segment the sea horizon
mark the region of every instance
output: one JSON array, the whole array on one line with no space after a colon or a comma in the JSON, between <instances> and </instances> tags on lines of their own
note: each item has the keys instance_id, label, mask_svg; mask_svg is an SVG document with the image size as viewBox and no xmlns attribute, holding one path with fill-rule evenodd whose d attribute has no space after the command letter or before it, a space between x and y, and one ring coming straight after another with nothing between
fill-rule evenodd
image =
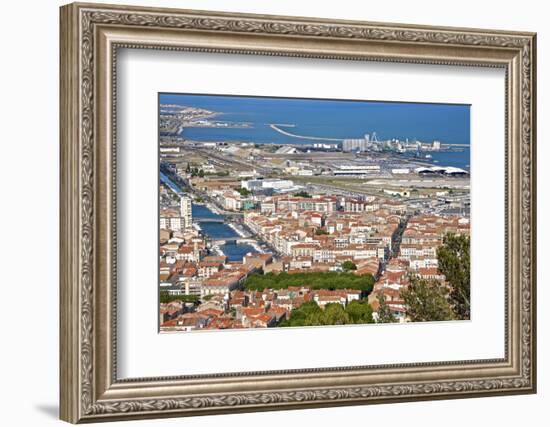
<instances>
[{"instance_id":1,"label":"sea horizon","mask_svg":"<svg viewBox=\"0 0 550 427\"><path fill-rule=\"evenodd\" d=\"M275 131L269 125L279 123L292 125L292 133L314 137L341 139L363 138L367 134L371 136L374 132L379 140L395 139L428 142L436 140L452 145L457 144L470 145L470 106L459 104L440 104L376 101L340 100L240 96L199 95L188 94L159 94L159 104L172 104L191 107L202 108L221 114L214 119L231 122L248 123L251 127L243 128L185 128L180 136L199 141L211 141L215 140L297 145L312 144L314 140L294 138Z\"/></svg>"}]
</instances>

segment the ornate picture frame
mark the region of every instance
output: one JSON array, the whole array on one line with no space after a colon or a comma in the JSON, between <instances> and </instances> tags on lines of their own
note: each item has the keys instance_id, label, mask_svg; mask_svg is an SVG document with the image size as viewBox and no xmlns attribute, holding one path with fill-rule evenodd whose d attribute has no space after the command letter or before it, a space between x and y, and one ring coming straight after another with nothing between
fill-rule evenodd
<instances>
[{"instance_id":1,"label":"ornate picture frame","mask_svg":"<svg viewBox=\"0 0 550 427\"><path fill-rule=\"evenodd\" d=\"M536 392L536 115L536 35L531 33L329 20L76 3L61 7L60 120L61 149L60 260L60 349L61 419L72 423L288 409L529 393ZM125 379L117 379L116 290L117 217L116 204L116 61L118 48L165 50L386 62L501 67L506 72L506 168L505 256L506 260L505 357L500 359L371 366L323 368L234 374L224 373L195 376Z\"/></svg>"}]
</instances>

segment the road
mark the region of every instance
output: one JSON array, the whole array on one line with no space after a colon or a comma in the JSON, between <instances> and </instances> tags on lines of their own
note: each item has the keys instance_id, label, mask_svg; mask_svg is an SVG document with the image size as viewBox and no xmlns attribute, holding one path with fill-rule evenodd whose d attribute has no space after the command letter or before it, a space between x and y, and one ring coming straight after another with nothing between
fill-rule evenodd
<instances>
[{"instance_id":1,"label":"road","mask_svg":"<svg viewBox=\"0 0 550 427\"><path fill-rule=\"evenodd\" d=\"M404 230L406 229L408 222L411 217L411 215L407 215L404 219L399 225L396 235L392 242L392 252L389 259L387 260L397 257L399 254L400 247Z\"/></svg>"}]
</instances>

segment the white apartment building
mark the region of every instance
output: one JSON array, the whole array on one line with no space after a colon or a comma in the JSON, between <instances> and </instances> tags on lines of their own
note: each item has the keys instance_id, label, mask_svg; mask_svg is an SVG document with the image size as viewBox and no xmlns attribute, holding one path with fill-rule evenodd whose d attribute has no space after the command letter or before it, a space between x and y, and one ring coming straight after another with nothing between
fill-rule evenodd
<instances>
[{"instance_id":1,"label":"white apartment building","mask_svg":"<svg viewBox=\"0 0 550 427\"><path fill-rule=\"evenodd\" d=\"M180 199L180 216L184 219L185 223L185 227L191 227L192 223L192 205L191 200L190 198L186 196L182 196Z\"/></svg>"},{"instance_id":2,"label":"white apartment building","mask_svg":"<svg viewBox=\"0 0 550 427\"><path fill-rule=\"evenodd\" d=\"M170 211L160 215L160 229L163 229L175 231L183 231L186 227L186 222L184 218L176 215L173 215Z\"/></svg>"},{"instance_id":3,"label":"white apartment building","mask_svg":"<svg viewBox=\"0 0 550 427\"><path fill-rule=\"evenodd\" d=\"M274 179L253 179L241 182L241 187L251 191L255 189L264 189L283 190L287 190L293 188L294 184L292 180Z\"/></svg>"},{"instance_id":4,"label":"white apartment building","mask_svg":"<svg viewBox=\"0 0 550 427\"><path fill-rule=\"evenodd\" d=\"M181 231L192 226L192 206L191 199L183 195L180 199L180 207L179 211L172 209L166 209L160 212L160 216L159 220L160 224L160 229L163 229L175 231Z\"/></svg>"}]
</instances>

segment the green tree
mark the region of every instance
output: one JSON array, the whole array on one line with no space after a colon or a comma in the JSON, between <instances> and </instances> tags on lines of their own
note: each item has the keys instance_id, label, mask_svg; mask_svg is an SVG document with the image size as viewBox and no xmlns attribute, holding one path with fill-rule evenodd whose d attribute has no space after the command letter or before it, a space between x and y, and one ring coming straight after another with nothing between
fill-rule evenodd
<instances>
[{"instance_id":1,"label":"green tree","mask_svg":"<svg viewBox=\"0 0 550 427\"><path fill-rule=\"evenodd\" d=\"M307 315L309 315L313 313L320 313L321 309L315 301L309 301L304 303L297 309Z\"/></svg>"},{"instance_id":2,"label":"green tree","mask_svg":"<svg viewBox=\"0 0 550 427\"><path fill-rule=\"evenodd\" d=\"M240 196L246 197L253 193L247 189L245 188L237 188L236 191L242 195Z\"/></svg>"},{"instance_id":3,"label":"green tree","mask_svg":"<svg viewBox=\"0 0 550 427\"><path fill-rule=\"evenodd\" d=\"M194 295L171 295L166 291L160 291L159 298L161 303L168 303L174 301L179 300L185 303L186 302L190 302L194 303L198 301L199 297Z\"/></svg>"},{"instance_id":4,"label":"green tree","mask_svg":"<svg viewBox=\"0 0 550 427\"><path fill-rule=\"evenodd\" d=\"M378 294L377 298L379 305L378 312L378 318L377 323L394 323L398 321L391 312L389 307L386 303L385 298L382 294Z\"/></svg>"},{"instance_id":5,"label":"green tree","mask_svg":"<svg viewBox=\"0 0 550 427\"><path fill-rule=\"evenodd\" d=\"M315 234L318 235L328 235L329 233L325 230L321 228L317 228L315 231Z\"/></svg>"},{"instance_id":6,"label":"green tree","mask_svg":"<svg viewBox=\"0 0 550 427\"><path fill-rule=\"evenodd\" d=\"M349 260L342 263L342 267L344 271L349 272L347 271L352 271L357 270L357 268L356 264Z\"/></svg>"},{"instance_id":7,"label":"green tree","mask_svg":"<svg viewBox=\"0 0 550 427\"><path fill-rule=\"evenodd\" d=\"M323 313L324 312L321 311L317 312L313 312L307 315L304 320L303 326L318 326L327 324L324 319Z\"/></svg>"},{"instance_id":8,"label":"green tree","mask_svg":"<svg viewBox=\"0 0 550 427\"><path fill-rule=\"evenodd\" d=\"M278 325L282 327L295 326L305 326L320 325L320 318L322 311L321 309L315 301L309 301L304 303L298 308L292 310L289 319L282 322Z\"/></svg>"},{"instance_id":9,"label":"green tree","mask_svg":"<svg viewBox=\"0 0 550 427\"><path fill-rule=\"evenodd\" d=\"M289 326L306 326L306 321L308 317L306 313L300 310L293 310L290 317L289 322Z\"/></svg>"},{"instance_id":10,"label":"green tree","mask_svg":"<svg viewBox=\"0 0 550 427\"><path fill-rule=\"evenodd\" d=\"M408 288L400 292L405 304L407 315L412 322L433 321L442 321L455 319L455 315L449 300L449 293L446 286L435 280L426 280L412 277Z\"/></svg>"},{"instance_id":11,"label":"green tree","mask_svg":"<svg viewBox=\"0 0 550 427\"><path fill-rule=\"evenodd\" d=\"M370 323L374 323L373 314L372 308L368 302L364 300L355 300L348 304L345 310L349 317L352 323L359 324Z\"/></svg>"},{"instance_id":12,"label":"green tree","mask_svg":"<svg viewBox=\"0 0 550 427\"><path fill-rule=\"evenodd\" d=\"M356 323L354 324L374 323L373 314L372 309L365 299L360 301L352 301L345 309L340 303L329 303L322 310L315 301L304 302L299 308L293 309L288 319L281 322L277 325L281 327L298 326L340 325Z\"/></svg>"},{"instance_id":13,"label":"green tree","mask_svg":"<svg viewBox=\"0 0 550 427\"><path fill-rule=\"evenodd\" d=\"M302 190L294 194L296 197L311 198L312 196L307 192Z\"/></svg>"},{"instance_id":14,"label":"green tree","mask_svg":"<svg viewBox=\"0 0 550 427\"><path fill-rule=\"evenodd\" d=\"M321 316L320 315L320 320L322 325L342 325L351 323L349 314L345 311L343 306L338 303L330 303L326 304Z\"/></svg>"},{"instance_id":15,"label":"green tree","mask_svg":"<svg viewBox=\"0 0 550 427\"><path fill-rule=\"evenodd\" d=\"M470 237L465 235L457 234L447 234L443 240L443 245L437 249L437 254L439 269L445 276L451 288L449 298L458 319L470 319Z\"/></svg>"},{"instance_id":16,"label":"green tree","mask_svg":"<svg viewBox=\"0 0 550 427\"><path fill-rule=\"evenodd\" d=\"M374 277L370 274L356 275L352 273L324 272L315 272L293 273L280 272L282 273L253 274L249 276L244 283L245 289L249 290L280 289L285 289L290 286L305 287L312 289L327 289L331 290L342 289L355 289L360 290L367 294L372 291L374 283Z\"/></svg>"}]
</instances>

